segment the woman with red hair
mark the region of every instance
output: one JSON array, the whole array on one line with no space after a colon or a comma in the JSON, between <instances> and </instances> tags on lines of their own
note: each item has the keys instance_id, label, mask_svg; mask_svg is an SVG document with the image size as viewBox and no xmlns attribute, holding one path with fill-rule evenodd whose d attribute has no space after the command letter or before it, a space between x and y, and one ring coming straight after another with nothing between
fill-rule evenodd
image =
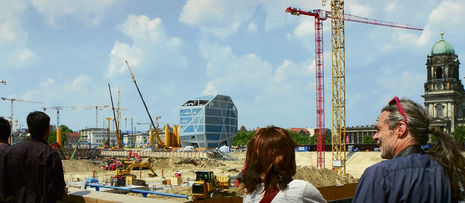
<instances>
[{"instance_id":1,"label":"woman with red hair","mask_svg":"<svg viewBox=\"0 0 465 203\"><path fill-rule=\"evenodd\" d=\"M292 178L296 173L296 169L295 152L296 144L292 139L286 130L276 127L269 127L259 129L256 134L249 143L247 148L246 163L246 168L243 174L243 181L246 192L243 198L243 202L258 202L262 203L277 202L326 202L319 191L313 185L306 181L302 180L293 180Z\"/></svg>"}]
</instances>

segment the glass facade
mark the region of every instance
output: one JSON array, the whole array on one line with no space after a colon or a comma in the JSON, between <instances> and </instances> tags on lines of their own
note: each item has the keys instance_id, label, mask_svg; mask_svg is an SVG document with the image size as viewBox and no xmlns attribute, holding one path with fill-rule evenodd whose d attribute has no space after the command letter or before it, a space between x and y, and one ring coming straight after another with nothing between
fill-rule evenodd
<instances>
[{"instance_id":1,"label":"glass facade","mask_svg":"<svg viewBox=\"0 0 465 203\"><path fill-rule=\"evenodd\" d=\"M238 112L233 102L229 96L219 95L215 96L204 96L189 100L182 105L180 111L180 137L182 146L190 146L210 148L220 147L220 146L225 145L232 146L232 141L237 132L238 126L237 117L238 119Z\"/></svg>"}]
</instances>

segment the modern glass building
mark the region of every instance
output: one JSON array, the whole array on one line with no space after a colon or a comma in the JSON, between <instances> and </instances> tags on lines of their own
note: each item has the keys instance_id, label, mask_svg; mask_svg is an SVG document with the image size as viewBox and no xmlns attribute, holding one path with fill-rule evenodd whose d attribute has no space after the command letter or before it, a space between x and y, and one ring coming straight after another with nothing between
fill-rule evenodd
<instances>
[{"instance_id":1,"label":"modern glass building","mask_svg":"<svg viewBox=\"0 0 465 203\"><path fill-rule=\"evenodd\" d=\"M190 99L181 106L180 113L180 138L182 146L189 146L213 148L225 145L231 146L233 139L237 132L238 126L237 120L238 116L237 110L233 102L229 96L219 95L214 96L206 96Z\"/></svg>"}]
</instances>

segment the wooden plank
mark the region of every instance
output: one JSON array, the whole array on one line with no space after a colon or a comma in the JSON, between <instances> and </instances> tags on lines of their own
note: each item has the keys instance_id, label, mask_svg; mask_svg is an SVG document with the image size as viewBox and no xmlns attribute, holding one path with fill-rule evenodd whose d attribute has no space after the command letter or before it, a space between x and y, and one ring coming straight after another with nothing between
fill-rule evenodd
<instances>
[{"instance_id":1,"label":"wooden plank","mask_svg":"<svg viewBox=\"0 0 465 203\"><path fill-rule=\"evenodd\" d=\"M357 185L357 183L350 183L352 184L339 185L335 186L319 187L317 188L323 196L327 201L332 201L346 199L352 198L354 196Z\"/></svg>"}]
</instances>

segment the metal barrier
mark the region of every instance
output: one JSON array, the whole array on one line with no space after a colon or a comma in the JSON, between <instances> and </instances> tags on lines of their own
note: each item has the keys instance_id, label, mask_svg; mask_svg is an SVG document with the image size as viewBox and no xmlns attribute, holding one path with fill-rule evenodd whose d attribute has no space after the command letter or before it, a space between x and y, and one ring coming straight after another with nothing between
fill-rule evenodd
<instances>
[{"instance_id":1,"label":"metal barrier","mask_svg":"<svg viewBox=\"0 0 465 203\"><path fill-rule=\"evenodd\" d=\"M187 195L183 195L167 193L155 192L151 191L143 190L128 188L117 187L99 184L87 184L86 183L85 188L88 186L97 188L96 189L96 191L100 191L100 187L127 191L140 193L144 196L142 197L147 197L147 194L152 194L166 196L189 199Z\"/></svg>"}]
</instances>

